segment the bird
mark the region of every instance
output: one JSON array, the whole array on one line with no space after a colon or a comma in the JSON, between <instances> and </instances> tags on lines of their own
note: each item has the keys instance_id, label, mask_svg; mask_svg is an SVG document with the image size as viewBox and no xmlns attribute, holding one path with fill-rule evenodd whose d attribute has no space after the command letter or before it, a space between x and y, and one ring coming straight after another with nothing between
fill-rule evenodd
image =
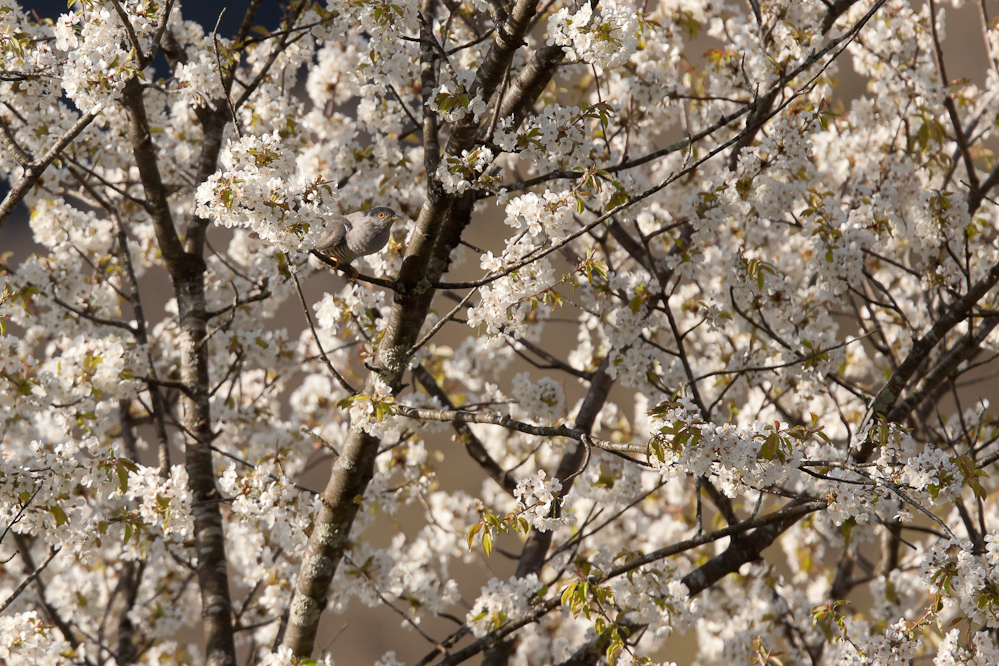
<instances>
[{"instance_id":1,"label":"bird","mask_svg":"<svg viewBox=\"0 0 999 666\"><path fill-rule=\"evenodd\" d=\"M350 263L359 257L376 253L386 245L390 237L392 224L401 219L392 208L385 207L376 207L366 211L358 211L345 216L337 216L331 220L327 234L317 241L315 250L335 260L340 266L349 267Z\"/></svg>"},{"instance_id":2,"label":"bird","mask_svg":"<svg viewBox=\"0 0 999 666\"><path fill-rule=\"evenodd\" d=\"M360 257L376 253L386 245L390 237L392 224L403 219L391 208L382 206L363 211L357 211L344 216L338 215L329 220L327 233L317 241L313 253L324 256L335 263L334 268L350 272L355 279L360 273L350 265L352 261ZM260 239L255 233L250 233L251 237Z\"/></svg>"}]
</instances>

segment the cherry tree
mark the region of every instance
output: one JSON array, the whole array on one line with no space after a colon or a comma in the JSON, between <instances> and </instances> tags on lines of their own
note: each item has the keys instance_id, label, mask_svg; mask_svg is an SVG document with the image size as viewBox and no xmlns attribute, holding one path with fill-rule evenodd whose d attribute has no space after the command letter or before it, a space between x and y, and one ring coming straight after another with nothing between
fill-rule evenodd
<instances>
[{"instance_id":1,"label":"cherry tree","mask_svg":"<svg viewBox=\"0 0 999 666\"><path fill-rule=\"evenodd\" d=\"M235 33L190 20L175 0L78 0L54 21L0 0L0 163L9 180L0 225L23 203L40 253L0 263L0 662L12 664L333 664L319 622L358 602L394 611L401 628L426 640L422 653L372 655L380 666L650 664L677 661L680 636L696 637L696 664L994 664L999 662L999 506L991 466L999 460L999 423L985 396L999 356L999 259L994 142L999 113L999 28L984 0L971 39L986 45L975 83L947 75L945 23L961 1L551 0L283 1L280 24L261 21L259 0L225 4L241 16ZM315 248L336 215L387 205L403 218L384 250L343 267ZM450 487L439 470L471 461L477 492ZM866 91L848 100L837 83L851 69ZM459 567L480 577L473 589L455 582ZM320 470L327 485L313 488L302 475ZM150 302L164 285L171 293L164 308ZM420 522L392 527L400 511Z\"/></svg>"}]
</instances>

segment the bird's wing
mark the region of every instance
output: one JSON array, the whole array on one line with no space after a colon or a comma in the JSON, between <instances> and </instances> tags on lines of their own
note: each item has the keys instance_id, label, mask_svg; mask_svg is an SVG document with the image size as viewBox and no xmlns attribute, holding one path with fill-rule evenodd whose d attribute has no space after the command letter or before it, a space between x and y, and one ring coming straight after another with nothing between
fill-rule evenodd
<instances>
[{"instance_id":1,"label":"bird's wing","mask_svg":"<svg viewBox=\"0 0 999 666\"><path fill-rule=\"evenodd\" d=\"M337 216L332 218L329 224L329 229L326 235L319 240L316 245L316 250L322 252L328 252L343 244L351 227L351 222L347 217L341 216Z\"/></svg>"}]
</instances>

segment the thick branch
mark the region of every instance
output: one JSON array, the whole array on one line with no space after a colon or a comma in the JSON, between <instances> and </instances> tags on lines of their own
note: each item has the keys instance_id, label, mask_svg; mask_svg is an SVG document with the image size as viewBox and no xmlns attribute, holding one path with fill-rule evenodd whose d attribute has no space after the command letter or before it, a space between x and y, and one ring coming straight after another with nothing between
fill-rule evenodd
<instances>
[{"instance_id":1,"label":"thick branch","mask_svg":"<svg viewBox=\"0 0 999 666\"><path fill-rule=\"evenodd\" d=\"M433 92L437 85L437 77L435 65L434 35L432 33L432 26L437 3L430 0L422 0L421 7L422 16L420 38L420 78L422 94L423 116L422 126L424 150L424 166L429 188L434 186L434 181L440 158L439 118L433 106ZM406 109L405 103L399 98L400 105Z\"/></svg>"},{"instance_id":2,"label":"thick branch","mask_svg":"<svg viewBox=\"0 0 999 666\"><path fill-rule=\"evenodd\" d=\"M497 29L492 46L486 55L468 92L469 96L479 96L488 103L502 80L515 52L522 46L524 37L536 12L538 0L517 0L506 19ZM478 129L473 114L468 114L453 130L447 148L449 154L458 155L464 150L470 149L474 142Z\"/></svg>"},{"instance_id":3,"label":"thick branch","mask_svg":"<svg viewBox=\"0 0 999 666\"><path fill-rule=\"evenodd\" d=\"M586 463L587 446L591 440L588 435L592 429L598 415L605 403L614 382L608 371L609 364L606 358L595 374L575 420L575 430L586 434L581 436L577 445L563 454L556 472L556 477L562 484L562 497L570 492L576 475L582 470ZM543 531L534 528L530 532L523 548L515 575L520 579L533 574L539 574L546 560L554 534L551 530ZM483 666L501 666L508 662L514 645L513 641L496 644L492 649L488 650L483 661Z\"/></svg>"},{"instance_id":4,"label":"thick branch","mask_svg":"<svg viewBox=\"0 0 999 666\"><path fill-rule=\"evenodd\" d=\"M132 79L126 85L122 98L128 115L130 139L161 253L173 279L181 330L178 342L180 351L181 381L187 387L183 400L183 426L187 434L186 465L193 497L192 506L197 554L197 570L202 600L203 627L206 637L206 665L211 666L235 666L236 660L224 533L211 447L213 437L210 404L211 385L208 367L207 323L208 319L204 279L206 265L202 256L205 222L195 219L187 239L188 251L179 239L169 206L168 195L162 180L142 98L142 87L138 80ZM199 177L205 178L214 171L219 145L210 141L207 126L199 166Z\"/></svg>"},{"instance_id":5,"label":"thick branch","mask_svg":"<svg viewBox=\"0 0 999 666\"><path fill-rule=\"evenodd\" d=\"M956 376L960 371L961 364L978 354L983 343L999 323L999 317L993 316L984 319L978 330L964 339L942 358L931 372L924 377L916 389L889 412L887 417L890 422L899 423L903 422L913 410L917 407L944 382Z\"/></svg>"},{"instance_id":6,"label":"thick branch","mask_svg":"<svg viewBox=\"0 0 999 666\"><path fill-rule=\"evenodd\" d=\"M147 210L152 218L158 245L168 269L176 281L187 265L185 252L177 233L169 205L167 192L160 173L156 149L153 143L142 95L142 85L138 79L133 78L125 86L122 98L128 117L129 133L133 153L145 194Z\"/></svg>"},{"instance_id":7,"label":"thick branch","mask_svg":"<svg viewBox=\"0 0 999 666\"><path fill-rule=\"evenodd\" d=\"M789 511L775 521L760 527L748 535L736 536L724 552L708 561L684 577L682 581L688 588L689 597L693 598L725 576L736 571L744 564L758 559L764 550L769 546L804 514ZM562 662L558 666L595 666L608 644L606 634L592 640L567 660ZM626 627L633 633L646 625L629 624L625 622L621 624Z\"/></svg>"},{"instance_id":8,"label":"thick branch","mask_svg":"<svg viewBox=\"0 0 999 666\"><path fill-rule=\"evenodd\" d=\"M784 512L784 516L780 519L758 528L751 533L733 538L726 550L683 577L682 581L688 589L689 596L693 598L712 585L731 573L738 571L742 565L758 559L766 548L773 544L775 540L802 516L826 506L824 502L803 503L798 505L803 508L799 511L790 511L796 506L793 501Z\"/></svg>"}]
</instances>

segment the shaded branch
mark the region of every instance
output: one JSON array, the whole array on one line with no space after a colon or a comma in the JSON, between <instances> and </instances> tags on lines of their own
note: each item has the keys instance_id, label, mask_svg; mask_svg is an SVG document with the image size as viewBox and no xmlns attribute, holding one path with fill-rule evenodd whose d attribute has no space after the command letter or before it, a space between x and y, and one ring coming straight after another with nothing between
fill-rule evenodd
<instances>
[{"instance_id":1,"label":"shaded branch","mask_svg":"<svg viewBox=\"0 0 999 666\"><path fill-rule=\"evenodd\" d=\"M516 486L516 479L508 472L504 470L490 455L483 444L465 422L457 421L451 421L459 439L473 459L488 473L491 478L511 496ZM426 368L421 365L413 369L414 377L426 391L448 409L453 410L454 406L449 397Z\"/></svg>"},{"instance_id":2,"label":"shaded branch","mask_svg":"<svg viewBox=\"0 0 999 666\"><path fill-rule=\"evenodd\" d=\"M314 325L298 279L296 275L292 274L296 289L302 308L320 355L326 366L329 371L340 385L346 391L351 395L357 395L358 391L352 387L333 365L322 346L317 332Z\"/></svg>"},{"instance_id":3,"label":"shaded branch","mask_svg":"<svg viewBox=\"0 0 999 666\"><path fill-rule=\"evenodd\" d=\"M999 282L999 261L991 267L986 275L969 289L967 293L953 304L949 308L924 335L913 343L907 356L894 372L878 393L868 409L861 424L861 429L877 415L887 415L916 371L929 356L938 343L959 323L968 317L977 303ZM872 455L877 443L868 438L857 452L853 452L854 459L863 463Z\"/></svg>"},{"instance_id":4,"label":"shaded branch","mask_svg":"<svg viewBox=\"0 0 999 666\"><path fill-rule=\"evenodd\" d=\"M39 575L43 572L59 553L61 549L54 547L50 549L50 554L43 563L38 566L29 574L25 578L11 593L7 598L0 606L0 613L3 613L24 591L28 586L37 579Z\"/></svg>"}]
</instances>

